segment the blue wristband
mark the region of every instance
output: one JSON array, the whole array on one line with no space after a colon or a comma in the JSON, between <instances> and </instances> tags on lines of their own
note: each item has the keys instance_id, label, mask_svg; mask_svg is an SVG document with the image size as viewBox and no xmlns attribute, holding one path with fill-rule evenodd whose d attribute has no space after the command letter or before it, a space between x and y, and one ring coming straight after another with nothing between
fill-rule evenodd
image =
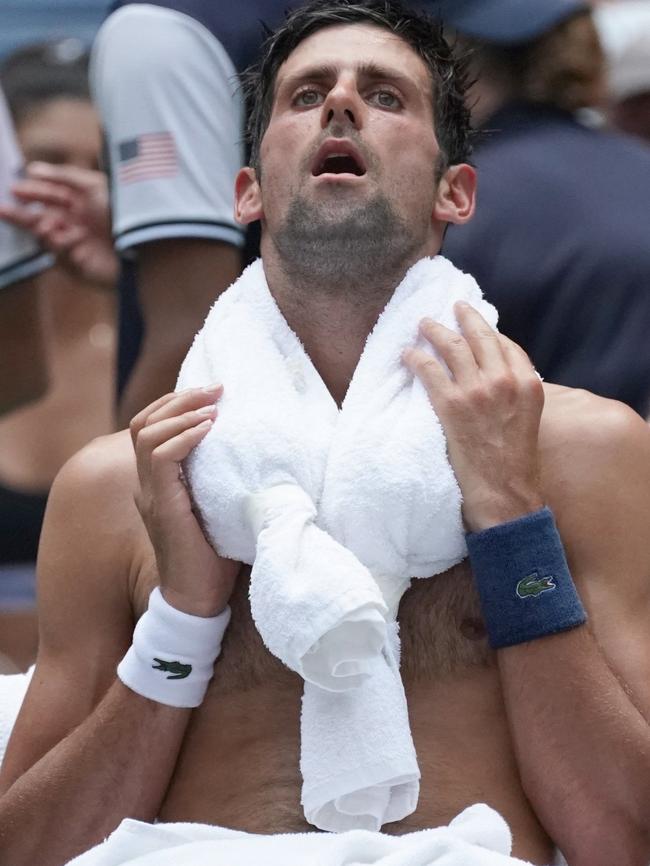
<instances>
[{"instance_id":1,"label":"blue wristband","mask_svg":"<svg viewBox=\"0 0 650 866\"><path fill-rule=\"evenodd\" d=\"M561 540L551 511L546 507L539 511L477 533L469 533L466 538L473 573L475 577L490 644L495 649L515 645L576 627L586 623L586 614L570 574Z\"/></svg>"}]
</instances>

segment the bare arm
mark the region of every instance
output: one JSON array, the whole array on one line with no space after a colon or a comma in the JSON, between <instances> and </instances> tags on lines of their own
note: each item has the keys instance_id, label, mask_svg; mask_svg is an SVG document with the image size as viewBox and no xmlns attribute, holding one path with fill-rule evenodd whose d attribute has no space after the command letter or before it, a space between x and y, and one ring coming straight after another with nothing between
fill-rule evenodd
<instances>
[{"instance_id":1,"label":"bare arm","mask_svg":"<svg viewBox=\"0 0 650 866\"><path fill-rule=\"evenodd\" d=\"M571 866L592 866L615 863L625 866L646 866L650 858L650 726L650 551L648 544L650 501L650 432L633 411L599 401L600 414L593 413L582 440L566 440L560 467L552 467L543 481L558 520L574 579L590 616L588 626L497 652L507 710L525 790L544 825L563 851Z\"/></svg>"},{"instance_id":2,"label":"bare arm","mask_svg":"<svg viewBox=\"0 0 650 866\"><path fill-rule=\"evenodd\" d=\"M132 425L140 482L136 485L132 462L122 456L131 449L123 433L108 439L106 448L94 443L65 467L55 484L48 509L39 559L41 638L37 668L10 742L0 779L0 846L11 866L57 866L100 841L127 816L150 820L157 815L175 765L191 710L163 706L133 693L114 677L115 666L130 644L132 628L130 586L138 535L133 529L140 519L133 503L133 495L154 544L162 590L169 603L190 614L211 615L225 607L238 569L235 563L222 563L203 538L178 475L178 463L203 436L215 412L197 414L196 408L213 405L219 392L192 391L163 398L142 412Z\"/></svg>"},{"instance_id":3,"label":"bare arm","mask_svg":"<svg viewBox=\"0 0 650 866\"><path fill-rule=\"evenodd\" d=\"M235 280L241 269L241 253L236 247L219 241L192 239L174 239L147 243L138 248L138 293L143 315L145 332L141 351L118 408L118 425L127 427L131 418L158 395L174 388L180 366L195 336L217 296Z\"/></svg>"},{"instance_id":4,"label":"bare arm","mask_svg":"<svg viewBox=\"0 0 650 866\"><path fill-rule=\"evenodd\" d=\"M497 651L504 697L525 791L542 823L573 866L646 866L650 857L650 820L646 809L650 798L650 714L648 614L650 610L648 586L647 516L650 505L650 444L646 427L629 413L624 437L611 437L626 457L613 462L593 459L603 448L590 449L585 424L578 423L578 435L566 436L572 425L564 423L552 450L565 453L565 462L548 473L549 501L557 510L575 580L592 617L592 624ZM458 309L464 339L435 324L422 329L448 366L451 378L436 360L414 349L404 358L424 382L447 434L449 453L464 496L463 515L470 530L482 530L532 512L544 502L538 469L538 434L543 401L542 387L524 353L507 339L494 335L476 312ZM627 647L620 641L623 633L631 637Z\"/></svg>"},{"instance_id":5,"label":"bare arm","mask_svg":"<svg viewBox=\"0 0 650 866\"><path fill-rule=\"evenodd\" d=\"M38 280L34 277L17 283L0 291L0 415L25 403L35 400L44 395L48 384L47 364L45 352Z\"/></svg>"}]
</instances>

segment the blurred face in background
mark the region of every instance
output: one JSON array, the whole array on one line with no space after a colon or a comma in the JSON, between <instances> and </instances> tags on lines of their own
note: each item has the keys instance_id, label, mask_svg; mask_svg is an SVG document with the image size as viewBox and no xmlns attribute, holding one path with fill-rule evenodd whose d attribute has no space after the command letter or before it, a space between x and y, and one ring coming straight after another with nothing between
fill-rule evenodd
<instances>
[{"instance_id":1,"label":"blurred face in background","mask_svg":"<svg viewBox=\"0 0 650 866\"><path fill-rule=\"evenodd\" d=\"M16 125L17 136L26 162L41 161L90 169L98 169L101 144L101 136L98 116L91 102L85 99L65 97L57 97L52 99L36 103L19 119Z\"/></svg>"}]
</instances>

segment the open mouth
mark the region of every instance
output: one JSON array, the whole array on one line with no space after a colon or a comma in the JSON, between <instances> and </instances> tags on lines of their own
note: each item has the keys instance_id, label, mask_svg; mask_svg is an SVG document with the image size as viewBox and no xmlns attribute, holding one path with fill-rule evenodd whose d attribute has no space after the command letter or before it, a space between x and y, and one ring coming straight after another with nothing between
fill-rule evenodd
<instances>
[{"instance_id":1,"label":"open mouth","mask_svg":"<svg viewBox=\"0 0 650 866\"><path fill-rule=\"evenodd\" d=\"M313 176L317 177L324 174L332 174L362 176L367 172L361 157L351 145L330 141L321 148L317 156L312 169Z\"/></svg>"},{"instance_id":2,"label":"open mouth","mask_svg":"<svg viewBox=\"0 0 650 866\"><path fill-rule=\"evenodd\" d=\"M362 176L366 172L351 155L343 154L339 155L333 154L323 160L314 173L314 177L323 174L353 174L357 176Z\"/></svg>"}]
</instances>

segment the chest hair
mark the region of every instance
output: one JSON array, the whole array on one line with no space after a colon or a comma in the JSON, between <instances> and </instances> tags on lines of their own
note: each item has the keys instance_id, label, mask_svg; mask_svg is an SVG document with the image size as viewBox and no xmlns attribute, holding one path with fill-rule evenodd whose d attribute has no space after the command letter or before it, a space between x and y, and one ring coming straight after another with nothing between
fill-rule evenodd
<instances>
[{"instance_id":1,"label":"chest hair","mask_svg":"<svg viewBox=\"0 0 650 866\"><path fill-rule=\"evenodd\" d=\"M487 645L478 597L470 570L465 562L432 579L415 579L400 603L399 614L401 645L401 671L404 682L435 681L446 678L472 667L489 665L492 656ZM298 676L288 669L266 649L252 619L248 597L250 570L248 566L241 574L230 602L232 617L224 641L215 679L221 694L251 689L261 685L282 687L297 680ZM149 592L157 582L154 564L151 560L141 574L134 601L137 617L145 608Z\"/></svg>"}]
</instances>

